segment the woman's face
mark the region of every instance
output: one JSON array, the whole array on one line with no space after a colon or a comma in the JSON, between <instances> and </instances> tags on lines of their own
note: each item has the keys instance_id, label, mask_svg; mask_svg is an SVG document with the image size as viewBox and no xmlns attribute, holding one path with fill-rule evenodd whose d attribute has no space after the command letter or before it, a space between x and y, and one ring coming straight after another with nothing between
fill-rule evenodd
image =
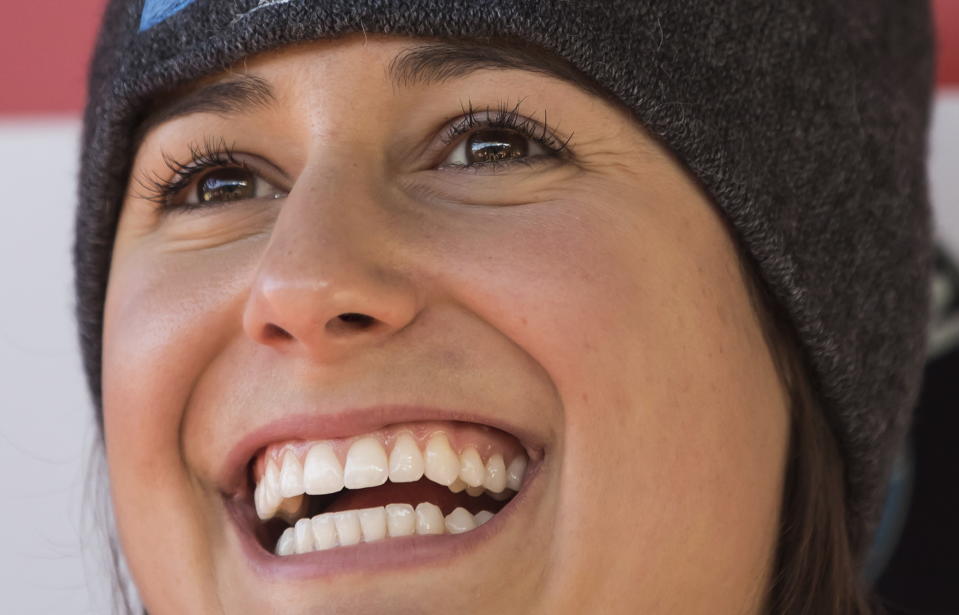
<instances>
[{"instance_id":1,"label":"woman's face","mask_svg":"<svg viewBox=\"0 0 959 615\"><path fill-rule=\"evenodd\" d=\"M546 70L463 63L464 54L440 52L423 40L355 35L258 56L181 94L154 117L137 152L115 242L105 315L103 378L105 431L112 492L122 545L150 613L458 613L757 613L774 554L788 432L786 403L728 232L713 207L675 161L619 108Z\"/></svg>"}]
</instances>

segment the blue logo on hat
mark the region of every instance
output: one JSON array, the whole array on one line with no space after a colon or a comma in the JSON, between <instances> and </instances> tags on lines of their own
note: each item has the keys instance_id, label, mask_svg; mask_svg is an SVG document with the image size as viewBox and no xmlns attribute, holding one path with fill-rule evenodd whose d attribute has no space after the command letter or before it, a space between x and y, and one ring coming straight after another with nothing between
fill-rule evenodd
<instances>
[{"instance_id":1,"label":"blue logo on hat","mask_svg":"<svg viewBox=\"0 0 959 615\"><path fill-rule=\"evenodd\" d=\"M144 4L141 16L139 31L142 32L165 20L183 9L194 2L196 0L144 0Z\"/></svg>"}]
</instances>

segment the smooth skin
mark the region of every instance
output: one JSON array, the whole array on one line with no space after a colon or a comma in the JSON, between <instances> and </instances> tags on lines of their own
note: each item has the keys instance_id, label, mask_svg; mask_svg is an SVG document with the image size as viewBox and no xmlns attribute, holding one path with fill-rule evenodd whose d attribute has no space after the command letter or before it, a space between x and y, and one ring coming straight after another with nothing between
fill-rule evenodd
<instances>
[{"instance_id":1,"label":"smooth skin","mask_svg":"<svg viewBox=\"0 0 959 615\"><path fill-rule=\"evenodd\" d=\"M103 372L105 435L112 494L122 546L150 613L559 613L758 614L775 553L788 435L788 406L728 231L715 207L674 159L622 110L566 81L528 70L477 70L442 81L397 87L386 70L394 56L425 41L409 38L353 35L258 55L204 84L253 74L268 83L275 96L265 104L187 114L152 127L136 153L116 237L105 309ZM544 443L545 460L526 501L499 533L440 564L308 580L268 580L253 573L229 526L215 476L228 452L249 431L304 407L320 413L383 403L421 404L481 413L523 428ZM559 142L572 133L567 156L490 170L447 166L459 142L441 143L446 126L471 102L475 110L519 101L518 114L555 128ZM204 141L225 142L260 176L258 197L164 216L142 190L146 178L171 176L163 157L183 161ZM362 328L336 318L345 312L369 315L376 325Z\"/></svg>"}]
</instances>

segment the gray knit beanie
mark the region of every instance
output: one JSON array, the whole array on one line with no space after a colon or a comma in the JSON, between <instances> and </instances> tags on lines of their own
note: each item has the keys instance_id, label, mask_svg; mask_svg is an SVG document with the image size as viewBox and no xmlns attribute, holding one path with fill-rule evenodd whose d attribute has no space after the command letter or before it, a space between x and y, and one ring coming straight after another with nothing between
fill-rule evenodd
<instances>
[{"instance_id":1,"label":"gray knit beanie","mask_svg":"<svg viewBox=\"0 0 959 615\"><path fill-rule=\"evenodd\" d=\"M876 526L892 458L906 430L919 387L924 351L931 246L925 170L926 133L932 86L932 34L926 1L908 0L110 0L91 69L85 120L74 255L80 336L86 371L98 418L102 422L100 379L103 305L118 214L134 154L132 136L154 96L184 82L222 70L247 55L295 42L361 31L437 37L516 37L557 53L623 103L703 184L798 335L818 398L840 443L847 483L848 521L854 553L861 557Z\"/></svg>"}]
</instances>

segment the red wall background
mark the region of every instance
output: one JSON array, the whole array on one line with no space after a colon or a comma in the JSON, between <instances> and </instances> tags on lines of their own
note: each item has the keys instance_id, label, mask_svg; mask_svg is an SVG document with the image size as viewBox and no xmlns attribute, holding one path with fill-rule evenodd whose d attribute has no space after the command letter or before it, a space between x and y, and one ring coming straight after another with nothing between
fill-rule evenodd
<instances>
[{"instance_id":1,"label":"red wall background","mask_svg":"<svg viewBox=\"0 0 959 615\"><path fill-rule=\"evenodd\" d=\"M937 75L940 87L945 86L955 88L959 87L959 0L934 0L934 7L937 24L937 40L939 51Z\"/></svg>"}]
</instances>

